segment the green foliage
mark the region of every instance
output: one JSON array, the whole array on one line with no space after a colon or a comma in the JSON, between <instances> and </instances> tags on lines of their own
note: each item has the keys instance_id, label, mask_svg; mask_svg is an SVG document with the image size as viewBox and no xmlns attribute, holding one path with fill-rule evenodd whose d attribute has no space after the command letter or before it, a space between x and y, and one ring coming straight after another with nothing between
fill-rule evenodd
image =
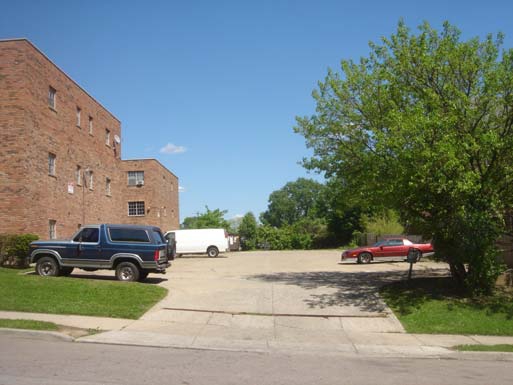
<instances>
[{"instance_id":1,"label":"green foliage","mask_svg":"<svg viewBox=\"0 0 513 385\"><path fill-rule=\"evenodd\" d=\"M216 209L211 211L206 205L206 213L198 213L198 215L194 217L186 217L182 224L182 228L187 229L219 228L222 228L228 231L230 228L230 223L223 216L228 212L225 210Z\"/></svg>"},{"instance_id":2,"label":"green foliage","mask_svg":"<svg viewBox=\"0 0 513 385\"><path fill-rule=\"evenodd\" d=\"M257 243L257 227L258 227L256 219L252 212L247 212L244 216L239 227L239 234L241 241L241 248L244 250L252 250L256 249Z\"/></svg>"},{"instance_id":3,"label":"green foliage","mask_svg":"<svg viewBox=\"0 0 513 385\"><path fill-rule=\"evenodd\" d=\"M35 240L39 239L37 235L31 234L12 235L8 234L0 234L0 266L8 265L13 267L23 268L29 266L30 243Z\"/></svg>"},{"instance_id":4,"label":"green foliage","mask_svg":"<svg viewBox=\"0 0 513 385\"><path fill-rule=\"evenodd\" d=\"M318 217L322 204L320 199L322 192L325 186L313 180L300 178L293 182L289 182L282 188L271 193L269 199L268 210L261 214L260 218L263 223L271 226L280 227L292 224L303 218L313 218Z\"/></svg>"},{"instance_id":5,"label":"green foliage","mask_svg":"<svg viewBox=\"0 0 513 385\"><path fill-rule=\"evenodd\" d=\"M389 234L388 235L394 234L393 235L403 234L404 228L399 222L399 217L397 213L392 210L386 210L380 214L373 216L369 216L363 215L362 222L366 232L375 234L378 236Z\"/></svg>"},{"instance_id":6,"label":"green foliage","mask_svg":"<svg viewBox=\"0 0 513 385\"><path fill-rule=\"evenodd\" d=\"M285 225L279 228L267 225L260 226L257 230L257 247L275 250L300 249L309 249L323 247L325 240L328 236L327 227L323 220L319 219L313 219L305 218L290 225Z\"/></svg>"},{"instance_id":7,"label":"green foliage","mask_svg":"<svg viewBox=\"0 0 513 385\"><path fill-rule=\"evenodd\" d=\"M415 35L400 21L396 33L379 44L372 43L370 55L357 62L346 60L341 63L341 75L331 70L313 95L317 103L316 115L299 119L295 130L306 138L307 146L314 150L313 157L304 161L306 167L324 172L327 178L336 181L361 207L387 207L395 209L403 219L429 237L433 237L438 257L450 263L453 276L475 293L489 293L501 268L496 259L495 241L504 228L503 212L513 206L513 60L513 49L502 50L502 36L462 41L460 31L446 22L441 32L424 23Z\"/></svg>"}]
</instances>

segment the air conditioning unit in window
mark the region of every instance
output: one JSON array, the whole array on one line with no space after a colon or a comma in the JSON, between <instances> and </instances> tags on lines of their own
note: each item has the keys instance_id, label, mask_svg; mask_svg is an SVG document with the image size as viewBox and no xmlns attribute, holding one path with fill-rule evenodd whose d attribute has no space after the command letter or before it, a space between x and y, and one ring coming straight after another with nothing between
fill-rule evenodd
<instances>
[{"instance_id":1,"label":"air conditioning unit in window","mask_svg":"<svg viewBox=\"0 0 513 385\"><path fill-rule=\"evenodd\" d=\"M137 181L136 186L140 187L144 185L144 181Z\"/></svg>"}]
</instances>

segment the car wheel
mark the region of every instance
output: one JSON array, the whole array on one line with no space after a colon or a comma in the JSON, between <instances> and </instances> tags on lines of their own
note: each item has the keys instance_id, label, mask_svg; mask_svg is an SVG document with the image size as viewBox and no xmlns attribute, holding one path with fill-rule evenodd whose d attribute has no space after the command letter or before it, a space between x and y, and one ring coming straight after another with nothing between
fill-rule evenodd
<instances>
[{"instance_id":1,"label":"car wheel","mask_svg":"<svg viewBox=\"0 0 513 385\"><path fill-rule=\"evenodd\" d=\"M372 258L372 256L370 253L366 252L362 253L358 256L358 262L361 263L367 264L371 262Z\"/></svg>"},{"instance_id":2,"label":"car wheel","mask_svg":"<svg viewBox=\"0 0 513 385\"><path fill-rule=\"evenodd\" d=\"M128 282L136 281L139 279L140 273L139 269L134 263L130 262L121 262L116 268L116 276L119 281L123 281Z\"/></svg>"},{"instance_id":3,"label":"car wheel","mask_svg":"<svg viewBox=\"0 0 513 385\"><path fill-rule=\"evenodd\" d=\"M416 262L420 262L420 261L422 257L422 252L419 250L415 250L416 254Z\"/></svg>"},{"instance_id":4,"label":"car wheel","mask_svg":"<svg viewBox=\"0 0 513 385\"><path fill-rule=\"evenodd\" d=\"M74 269L73 267L61 267L59 275L62 276L69 276L71 274Z\"/></svg>"},{"instance_id":5,"label":"car wheel","mask_svg":"<svg viewBox=\"0 0 513 385\"><path fill-rule=\"evenodd\" d=\"M42 257L37 261L36 266L36 271L38 275L43 276L58 276L60 271L59 266L57 262L54 258L50 257Z\"/></svg>"},{"instance_id":6,"label":"car wheel","mask_svg":"<svg viewBox=\"0 0 513 385\"><path fill-rule=\"evenodd\" d=\"M139 282L143 282L147 277L149 273L150 272L141 271L139 275L139 279L138 280Z\"/></svg>"},{"instance_id":7,"label":"car wheel","mask_svg":"<svg viewBox=\"0 0 513 385\"><path fill-rule=\"evenodd\" d=\"M207 254L208 256L213 258L218 256L219 252L219 249L218 251L217 247L212 246L207 249Z\"/></svg>"}]
</instances>

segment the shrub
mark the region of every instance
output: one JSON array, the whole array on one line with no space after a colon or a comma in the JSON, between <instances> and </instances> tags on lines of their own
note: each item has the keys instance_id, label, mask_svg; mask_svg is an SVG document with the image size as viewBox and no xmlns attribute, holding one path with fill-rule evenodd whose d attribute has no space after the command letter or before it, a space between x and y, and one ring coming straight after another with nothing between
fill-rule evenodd
<instances>
[{"instance_id":1,"label":"shrub","mask_svg":"<svg viewBox=\"0 0 513 385\"><path fill-rule=\"evenodd\" d=\"M30 248L29 246L32 241L39 239L37 235L31 234L12 235L10 234L0 234L0 265L21 268L27 267L29 264L29 256Z\"/></svg>"}]
</instances>

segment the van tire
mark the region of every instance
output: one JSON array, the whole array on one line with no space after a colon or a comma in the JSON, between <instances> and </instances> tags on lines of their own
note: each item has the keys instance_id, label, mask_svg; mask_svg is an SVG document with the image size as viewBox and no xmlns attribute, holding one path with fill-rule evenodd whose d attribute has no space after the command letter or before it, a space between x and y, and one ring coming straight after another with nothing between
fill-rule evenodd
<instances>
[{"instance_id":1,"label":"van tire","mask_svg":"<svg viewBox=\"0 0 513 385\"><path fill-rule=\"evenodd\" d=\"M207 254L209 257L214 258L218 256L219 255L219 251L216 246L212 246L207 249Z\"/></svg>"}]
</instances>

